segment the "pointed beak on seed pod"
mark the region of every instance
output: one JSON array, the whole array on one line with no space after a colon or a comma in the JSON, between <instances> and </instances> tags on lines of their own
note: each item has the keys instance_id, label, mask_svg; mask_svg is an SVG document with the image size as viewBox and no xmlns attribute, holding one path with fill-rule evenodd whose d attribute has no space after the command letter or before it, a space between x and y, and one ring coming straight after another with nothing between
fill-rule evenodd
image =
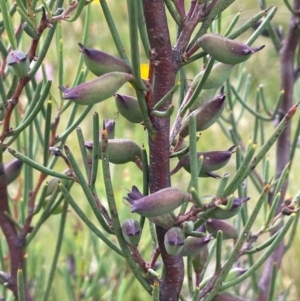
<instances>
[{"instance_id":1,"label":"pointed beak on seed pod","mask_svg":"<svg viewBox=\"0 0 300 301\"><path fill-rule=\"evenodd\" d=\"M237 239L238 237L238 233L236 229L230 224L222 220L212 219L208 219L206 223L206 227L207 231L213 235L213 237L216 237L218 231L221 230L223 233L223 238L224 240L229 239Z\"/></svg>"},{"instance_id":2,"label":"pointed beak on seed pod","mask_svg":"<svg viewBox=\"0 0 300 301\"><path fill-rule=\"evenodd\" d=\"M84 83L79 85L72 88L68 88L60 86L60 90L63 92L63 99L71 99L74 103L82 105L93 105L107 99L107 98L111 97L127 82L135 78L130 74L122 72L111 72L103 75L93 80Z\"/></svg>"},{"instance_id":3,"label":"pointed beak on seed pod","mask_svg":"<svg viewBox=\"0 0 300 301\"><path fill-rule=\"evenodd\" d=\"M222 113L224 109L225 105L225 100L226 96L224 93L224 86L218 95L214 98L206 103L196 110L191 113L190 114L183 123L183 124L179 133L179 139L177 144L174 148L175 152L179 147L183 141L185 137L189 136L189 117L193 115L196 119L196 132L202 131L208 128L215 123Z\"/></svg>"},{"instance_id":4,"label":"pointed beak on seed pod","mask_svg":"<svg viewBox=\"0 0 300 301\"><path fill-rule=\"evenodd\" d=\"M137 246L140 240L141 234L141 226L139 222L135 220L131 219L127 219L122 225L122 232L123 236L127 243L133 246Z\"/></svg>"},{"instance_id":5,"label":"pointed beak on seed pod","mask_svg":"<svg viewBox=\"0 0 300 301\"><path fill-rule=\"evenodd\" d=\"M218 219L225 220L223 219L228 219L234 216L241 210L242 204L243 204L249 200L250 200L250 197L245 197L247 198L234 198L233 201L232 207L228 210L224 210L220 208L216 207L209 215L209 218ZM222 204L226 205L226 201Z\"/></svg>"},{"instance_id":6,"label":"pointed beak on seed pod","mask_svg":"<svg viewBox=\"0 0 300 301\"><path fill-rule=\"evenodd\" d=\"M198 47L200 47L210 55L214 59L225 64L238 64L248 60L251 56L253 54L264 48L264 45L256 48L253 48L247 45L237 41L229 39L220 35L216 34L205 34L199 38L196 43Z\"/></svg>"},{"instance_id":7,"label":"pointed beak on seed pod","mask_svg":"<svg viewBox=\"0 0 300 301\"><path fill-rule=\"evenodd\" d=\"M80 48L80 52L83 54L85 65L90 71L97 76L100 76L107 73L118 71L118 72L131 73L132 71L130 66L123 60L119 58L98 50L86 48L83 44L79 43L78 44Z\"/></svg>"},{"instance_id":8,"label":"pointed beak on seed pod","mask_svg":"<svg viewBox=\"0 0 300 301\"><path fill-rule=\"evenodd\" d=\"M114 164L124 164L130 162L134 162L141 170L142 168L141 155L141 149L136 143L131 140L127 139L119 139L115 138L117 139L108 139L108 152L109 162L113 163ZM89 150L91 151L93 147L93 142L91 141L86 141L85 143L85 147ZM101 159L101 152L99 152L99 159Z\"/></svg>"},{"instance_id":9,"label":"pointed beak on seed pod","mask_svg":"<svg viewBox=\"0 0 300 301\"><path fill-rule=\"evenodd\" d=\"M184 246L184 241L185 237L184 233L182 229L178 227L173 227L167 231L164 238L164 243L167 253L174 256L179 254L183 248Z\"/></svg>"},{"instance_id":10,"label":"pointed beak on seed pod","mask_svg":"<svg viewBox=\"0 0 300 301\"><path fill-rule=\"evenodd\" d=\"M30 63L27 54L19 50L11 50L8 55L6 59L7 64L8 68L12 73L18 77L21 77L26 76L29 71L29 67Z\"/></svg>"},{"instance_id":11,"label":"pointed beak on seed pod","mask_svg":"<svg viewBox=\"0 0 300 301\"><path fill-rule=\"evenodd\" d=\"M7 185L8 185L14 181L18 177L20 173L22 168L23 162L17 159L13 159L12 161L5 165L5 169L6 179Z\"/></svg>"},{"instance_id":12,"label":"pointed beak on seed pod","mask_svg":"<svg viewBox=\"0 0 300 301\"><path fill-rule=\"evenodd\" d=\"M106 121L105 119L105 128L107 132L107 135L108 139L114 139L115 131L115 121L111 119L107 119Z\"/></svg>"},{"instance_id":13,"label":"pointed beak on seed pod","mask_svg":"<svg viewBox=\"0 0 300 301\"><path fill-rule=\"evenodd\" d=\"M137 99L133 97L127 95L115 94L115 100L116 106L120 114L129 121L133 123L141 123L143 120L139 106Z\"/></svg>"},{"instance_id":14,"label":"pointed beak on seed pod","mask_svg":"<svg viewBox=\"0 0 300 301\"><path fill-rule=\"evenodd\" d=\"M224 151L199 152L198 151L197 156L198 160L200 156L203 156L203 161L201 169L199 175L199 177L215 177L213 178L220 177L212 172L225 166L229 161L236 148L236 145L235 145ZM183 167L184 169L190 173L190 159L189 154L187 154L180 159L177 165L173 170L171 173L171 175L175 174L179 169Z\"/></svg>"},{"instance_id":15,"label":"pointed beak on seed pod","mask_svg":"<svg viewBox=\"0 0 300 301\"><path fill-rule=\"evenodd\" d=\"M153 217L163 215L172 211L184 203L192 201L192 196L186 192L180 190L176 188L167 187L169 188L162 189L156 192L147 196L143 196L142 198L137 199L137 195L138 195L136 191L128 193L127 197L124 198L130 203L131 207L131 213L137 213L143 216L148 217Z\"/></svg>"}]
</instances>

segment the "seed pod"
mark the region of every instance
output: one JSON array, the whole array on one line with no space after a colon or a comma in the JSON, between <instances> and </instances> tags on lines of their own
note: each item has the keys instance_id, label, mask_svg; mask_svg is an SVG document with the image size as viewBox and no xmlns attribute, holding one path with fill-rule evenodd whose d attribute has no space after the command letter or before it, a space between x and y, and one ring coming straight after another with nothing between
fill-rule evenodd
<instances>
[{"instance_id":1,"label":"seed pod","mask_svg":"<svg viewBox=\"0 0 300 301\"><path fill-rule=\"evenodd\" d=\"M216 237L218 231L221 230L223 233L223 239L236 239L238 238L238 234L236 229L230 224L222 220L212 219L208 219L206 223L206 227L207 231L213 235L213 237Z\"/></svg>"},{"instance_id":2,"label":"seed pod","mask_svg":"<svg viewBox=\"0 0 300 301\"><path fill-rule=\"evenodd\" d=\"M136 143L131 140L127 139L121 139L117 138L119 139L108 139L108 150L109 162L113 163L114 164L124 164L130 162L135 162L140 169L142 169L141 156L141 149ZM86 148L91 151L93 147L93 142L91 141L86 141L85 144ZM101 152L99 152L99 159L101 159Z\"/></svg>"},{"instance_id":3,"label":"seed pod","mask_svg":"<svg viewBox=\"0 0 300 301\"><path fill-rule=\"evenodd\" d=\"M23 162L17 159L13 159L12 161L5 165L5 169L6 179L7 185L8 185L14 181L19 175L21 171L23 163Z\"/></svg>"},{"instance_id":4,"label":"seed pod","mask_svg":"<svg viewBox=\"0 0 300 301\"><path fill-rule=\"evenodd\" d=\"M193 201L191 195L186 192L180 190L176 188L169 187L158 191L154 193L147 196L143 196L142 198L137 199L137 194L136 192L137 188L133 185L132 191L133 193L130 192L125 198L131 205L131 212L133 213L135 212L143 216L150 217L159 216L164 214L169 213L181 205L185 202Z\"/></svg>"},{"instance_id":5,"label":"seed pod","mask_svg":"<svg viewBox=\"0 0 300 301\"><path fill-rule=\"evenodd\" d=\"M244 269L239 267L235 267L231 269L228 274L226 278L226 282L228 282L235 279L240 276L244 274L248 269Z\"/></svg>"},{"instance_id":6,"label":"seed pod","mask_svg":"<svg viewBox=\"0 0 300 301\"><path fill-rule=\"evenodd\" d=\"M131 219L127 219L122 225L122 233L124 238L128 244L135 246L137 246L140 240L141 234L141 227L139 222L135 220Z\"/></svg>"},{"instance_id":7,"label":"seed pod","mask_svg":"<svg viewBox=\"0 0 300 301\"><path fill-rule=\"evenodd\" d=\"M164 243L167 253L174 256L179 254L183 248L184 246L184 237L185 239L184 233L182 229L178 227L174 227L169 230L166 233L164 237Z\"/></svg>"},{"instance_id":8,"label":"seed pod","mask_svg":"<svg viewBox=\"0 0 300 301\"><path fill-rule=\"evenodd\" d=\"M103 75L93 80L84 83L79 85L72 88L68 88L60 86L60 89L63 93L63 99L69 99L73 101L77 104L84 105L93 105L113 96L124 84L130 80L133 80L133 75L121 72L111 72Z\"/></svg>"},{"instance_id":9,"label":"seed pod","mask_svg":"<svg viewBox=\"0 0 300 301\"><path fill-rule=\"evenodd\" d=\"M224 87L220 90L220 94L196 110L191 113L185 120L183 124L179 133L179 139L177 144L174 148L176 151L183 141L185 137L189 136L189 117L193 115L196 119L196 131L202 131L208 128L215 123L222 113L225 106L225 100L226 96L224 93Z\"/></svg>"},{"instance_id":10,"label":"seed pod","mask_svg":"<svg viewBox=\"0 0 300 301\"><path fill-rule=\"evenodd\" d=\"M216 93L217 89L215 88L211 89L208 89L202 90L194 103L190 106L189 110L190 112L194 111L202 106L206 103L213 99Z\"/></svg>"},{"instance_id":11,"label":"seed pod","mask_svg":"<svg viewBox=\"0 0 300 301\"><path fill-rule=\"evenodd\" d=\"M235 145L224 151L199 152L198 151L197 156L198 160L201 155L204 157L202 165L199 175L199 177L220 177L212 172L223 167L228 163L230 158L236 147L236 145ZM187 154L180 159L177 165L170 174L172 175L175 173L182 167L187 171L190 172L190 159L189 154Z\"/></svg>"},{"instance_id":12,"label":"seed pod","mask_svg":"<svg viewBox=\"0 0 300 301\"><path fill-rule=\"evenodd\" d=\"M204 245L203 248L201 248L199 252L192 257L192 263L194 271L196 274L200 274L202 271L207 261L208 255L208 246L206 245Z\"/></svg>"},{"instance_id":13,"label":"seed pod","mask_svg":"<svg viewBox=\"0 0 300 301\"><path fill-rule=\"evenodd\" d=\"M137 99L133 97L127 95L115 94L115 100L116 106L120 114L124 117L129 121L133 123L141 123L143 120L139 106Z\"/></svg>"},{"instance_id":14,"label":"seed pod","mask_svg":"<svg viewBox=\"0 0 300 301\"><path fill-rule=\"evenodd\" d=\"M211 235L207 235L209 236L201 237L194 237L190 236L186 238L184 242L184 246L181 251L180 254L183 256L192 256L196 254L211 241L212 238Z\"/></svg>"},{"instance_id":15,"label":"seed pod","mask_svg":"<svg viewBox=\"0 0 300 301\"><path fill-rule=\"evenodd\" d=\"M97 76L100 76L104 74L117 71L120 72L131 73L132 71L130 66L123 60L119 58L98 50L86 48L83 44L79 43L80 51L84 57L84 61L88 70Z\"/></svg>"},{"instance_id":16,"label":"seed pod","mask_svg":"<svg viewBox=\"0 0 300 301\"><path fill-rule=\"evenodd\" d=\"M220 293L216 295L213 299L213 301L246 301L246 300L239 297L235 295L225 292L221 293Z\"/></svg>"},{"instance_id":17,"label":"seed pod","mask_svg":"<svg viewBox=\"0 0 300 301\"><path fill-rule=\"evenodd\" d=\"M204 84L203 89L211 89L218 88L228 79L231 74L234 67L234 65L228 64L218 63L213 66L213 67L207 79ZM194 90L200 81L204 74L205 70L202 70L201 72L197 74L193 81L191 85L191 89Z\"/></svg>"},{"instance_id":18,"label":"seed pod","mask_svg":"<svg viewBox=\"0 0 300 301\"><path fill-rule=\"evenodd\" d=\"M229 39L220 35L216 34L205 34L199 38L196 43L199 46L210 55L214 59L225 64L238 64L247 60L251 57L252 54L264 48L264 45L256 48L253 48L247 45L237 41Z\"/></svg>"},{"instance_id":19,"label":"seed pod","mask_svg":"<svg viewBox=\"0 0 300 301\"><path fill-rule=\"evenodd\" d=\"M7 64L8 68L12 73L18 77L22 77L27 75L29 68L30 63L27 54L19 50L11 50L7 56L6 59Z\"/></svg>"},{"instance_id":20,"label":"seed pod","mask_svg":"<svg viewBox=\"0 0 300 301\"><path fill-rule=\"evenodd\" d=\"M247 198L234 198L233 203L231 209L227 210L223 210L217 207L209 214L209 218L218 219L225 220L223 219L228 219L234 216L240 211L241 207L242 204L246 202L251 198L249 197L245 197ZM226 201L225 200L224 205L226 204Z\"/></svg>"}]
</instances>

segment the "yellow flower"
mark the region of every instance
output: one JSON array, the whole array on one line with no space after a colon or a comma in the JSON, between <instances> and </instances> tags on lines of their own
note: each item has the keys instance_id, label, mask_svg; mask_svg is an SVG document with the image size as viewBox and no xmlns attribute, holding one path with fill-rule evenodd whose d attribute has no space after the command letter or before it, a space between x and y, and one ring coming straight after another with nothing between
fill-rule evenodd
<instances>
[{"instance_id":1,"label":"yellow flower","mask_svg":"<svg viewBox=\"0 0 300 301\"><path fill-rule=\"evenodd\" d=\"M148 80L149 66L148 64L147 64L140 64L140 68L141 78L146 80L147 78Z\"/></svg>"}]
</instances>

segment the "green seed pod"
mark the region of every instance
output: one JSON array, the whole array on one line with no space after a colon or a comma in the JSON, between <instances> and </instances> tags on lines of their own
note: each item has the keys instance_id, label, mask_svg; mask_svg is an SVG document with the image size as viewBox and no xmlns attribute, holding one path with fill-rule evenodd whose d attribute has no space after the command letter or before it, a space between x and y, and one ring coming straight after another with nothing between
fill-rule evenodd
<instances>
[{"instance_id":1,"label":"green seed pod","mask_svg":"<svg viewBox=\"0 0 300 301\"><path fill-rule=\"evenodd\" d=\"M213 301L246 301L246 300L239 297L235 295L225 292L221 293L220 293L216 295L213 299Z\"/></svg>"},{"instance_id":2,"label":"green seed pod","mask_svg":"<svg viewBox=\"0 0 300 301\"><path fill-rule=\"evenodd\" d=\"M29 70L29 67L30 63L27 54L19 50L11 50L7 56L6 60L8 68L12 73L18 77L22 77L26 76Z\"/></svg>"},{"instance_id":3,"label":"green seed pod","mask_svg":"<svg viewBox=\"0 0 300 301\"><path fill-rule=\"evenodd\" d=\"M127 95L115 94L115 100L116 106L120 114L124 117L129 121L133 123L141 123L143 120L139 106L137 99L133 97Z\"/></svg>"},{"instance_id":4,"label":"green seed pod","mask_svg":"<svg viewBox=\"0 0 300 301\"><path fill-rule=\"evenodd\" d=\"M202 131L208 128L215 123L222 113L225 106L225 100L226 96L224 93L224 86L221 90L220 94L196 110L191 113L185 120L182 125L181 129L179 133L179 139L177 144L174 148L174 151L176 151L183 141L185 137L189 136L189 117L193 115L196 119L196 131Z\"/></svg>"},{"instance_id":5,"label":"green seed pod","mask_svg":"<svg viewBox=\"0 0 300 301\"><path fill-rule=\"evenodd\" d=\"M208 257L208 246L206 245L204 245L203 248L201 248L199 252L192 257L192 263L194 271L196 274L200 274L202 271L207 261Z\"/></svg>"},{"instance_id":6,"label":"green seed pod","mask_svg":"<svg viewBox=\"0 0 300 301\"><path fill-rule=\"evenodd\" d=\"M218 89L214 88L212 89L208 89L202 90L196 100L191 106L189 109L190 112L194 111L202 106L206 103L213 99L217 90Z\"/></svg>"},{"instance_id":7,"label":"green seed pod","mask_svg":"<svg viewBox=\"0 0 300 301\"><path fill-rule=\"evenodd\" d=\"M118 72L131 73L132 71L130 66L123 60L119 58L98 50L86 48L83 44L79 43L78 44L80 48L80 52L83 54L85 64L89 71L90 71L97 76L100 76L107 73L118 71Z\"/></svg>"},{"instance_id":8,"label":"green seed pod","mask_svg":"<svg viewBox=\"0 0 300 301\"><path fill-rule=\"evenodd\" d=\"M6 179L7 185L8 185L14 181L18 177L20 173L22 168L23 162L17 159L13 159L12 161L5 165L5 169Z\"/></svg>"},{"instance_id":9,"label":"green seed pod","mask_svg":"<svg viewBox=\"0 0 300 301\"><path fill-rule=\"evenodd\" d=\"M54 177L48 183L47 187L46 198L52 195L60 188L58 186L60 182L61 183L66 186L69 182L69 180L65 179L58 178ZM63 174L70 175L70 170L68 169L67 168L64 172L63 170Z\"/></svg>"},{"instance_id":10,"label":"green seed pod","mask_svg":"<svg viewBox=\"0 0 300 301\"><path fill-rule=\"evenodd\" d=\"M127 139L121 139L117 138L115 139L108 139L108 150L109 162L113 163L114 164L124 164L130 162L135 162L140 169L142 169L141 156L141 149L136 143L131 140ZM91 141L86 141L85 144L86 148L91 151L93 147L93 142ZM99 159L101 159L101 153L99 153Z\"/></svg>"},{"instance_id":11,"label":"green seed pod","mask_svg":"<svg viewBox=\"0 0 300 301\"><path fill-rule=\"evenodd\" d=\"M225 220L223 219L228 219L234 216L240 211L241 207L242 204L246 202L251 198L247 197L245 198L234 198L233 203L231 209L227 210L223 210L217 207L209 214L209 218L218 219ZM223 204L225 205L226 204L226 200Z\"/></svg>"},{"instance_id":12,"label":"green seed pod","mask_svg":"<svg viewBox=\"0 0 300 301\"><path fill-rule=\"evenodd\" d=\"M228 64L218 63L213 66L208 78L205 82L203 88L204 89L211 89L218 88L228 79L231 74L234 67L234 65ZM200 81L204 74L205 70L202 70L201 72L197 74L192 83L190 88L194 91Z\"/></svg>"},{"instance_id":13,"label":"green seed pod","mask_svg":"<svg viewBox=\"0 0 300 301\"><path fill-rule=\"evenodd\" d=\"M167 253L174 256L179 254L183 248L184 246L184 240L185 236L183 231L181 228L177 227L173 227L167 231L164 238L164 243Z\"/></svg>"},{"instance_id":14,"label":"green seed pod","mask_svg":"<svg viewBox=\"0 0 300 301\"><path fill-rule=\"evenodd\" d=\"M199 152L198 151L197 156L198 160L200 156L203 156L203 161L201 169L199 175L199 177L218 177L218 175L214 174L213 171L217 170L225 166L229 161L233 152L236 147L236 145L235 145L224 151ZM173 170L171 173L172 175L175 173L182 167L187 171L190 172L190 160L189 153L181 158L180 159L177 165Z\"/></svg>"},{"instance_id":15,"label":"green seed pod","mask_svg":"<svg viewBox=\"0 0 300 301\"><path fill-rule=\"evenodd\" d=\"M180 254L183 256L192 256L198 253L199 253L200 250L209 243L212 239L211 235L207 235L209 236L201 237L194 237L190 236L186 238L184 242L184 246L181 251Z\"/></svg>"},{"instance_id":16,"label":"green seed pod","mask_svg":"<svg viewBox=\"0 0 300 301\"><path fill-rule=\"evenodd\" d=\"M72 88L68 88L60 86L60 89L63 93L63 99L69 99L73 101L77 104L84 105L93 105L113 96L124 84L130 80L133 80L133 75L121 72L111 72L103 75L93 80L84 83L79 85Z\"/></svg>"},{"instance_id":17,"label":"green seed pod","mask_svg":"<svg viewBox=\"0 0 300 301\"><path fill-rule=\"evenodd\" d=\"M150 195L141 197L142 195L134 185L132 188L132 192L128 193L126 199L131 205L131 212L133 213L135 212L143 216L150 217L159 216L164 214L169 213L181 205L185 202L193 201L191 195L186 192L180 190L176 188L169 187L158 191Z\"/></svg>"},{"instance_id":18,"label":"green seed pod","mask_svg":"<svg viewBox=\"0 0 300 301\"><path fill-rule=\"evenodd\" d=\"M135 246L137 246L140 240L141 234L141 227L139 222L135 220L131 219L127 219L122 225L122 233L124 238L128 244Z\"/></svg>"},{"instance_id":19,"label":"green seed pod","mask_svg":"<svg viewBox=\"0 0 300 301\"><path fill-rule=\"evenodd\" d=\"M157 225L167 230L168 230L174 226L174 221L175 221L171 214L167 213L159 216L152 217L148 217L148 219L156 225Z\"/></svg>"},{"instance_id":20,"label":"green seed pod","mask_svg":"<svg viewBox=\"0 0 300 301\"><path fill-rule=\"evenodd\" d=\"M206 223L206 227L207 231L213 235L213 237L216 237L218 231L221 230L223 233L223 239L236 239L238 238L238 234L236 229L230 224L222 220L212 219L208 219Z\"/></svg>"},{"instance_id":21,"label":"green seed pod","mask_svg":"<svg viewBox=\"0 0 300 301\"><path fill-rule=\"evenodd\" d=\"M237 41L229 39L220 35L216 34L205 34L199 38L196 43L198 47L199 46L210 55L214 59L225 64L238 64L247 60L251 57L252 54L264 48L264 45L256 48L253 48L247 45Z\"/></svg>"},{"instance_id":22,"label":"green seed pod","mask_svg":"<svg viewBox=\"0 0 300 301\"><path fill-rule=\"evenodd\" d=\"M188 221L183 222L182 227L182 228L184 231L184 232L188 234L192 232L194 228L194 222L190 220Z\"/></svg>"}]
</instances>

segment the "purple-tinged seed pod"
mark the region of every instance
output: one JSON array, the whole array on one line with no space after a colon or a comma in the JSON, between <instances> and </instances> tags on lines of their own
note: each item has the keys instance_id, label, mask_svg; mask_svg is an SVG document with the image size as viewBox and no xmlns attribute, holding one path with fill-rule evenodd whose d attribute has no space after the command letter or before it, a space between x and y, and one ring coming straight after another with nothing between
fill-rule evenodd
<instances>
[{"instance_id":1,"label":"purple-tinged seed pod","mask_svg":"<svg viewBox=\"0 0 300 301\"><path fill-rule=\"evenodd\" d=\"M222 293L217 294L213 299L212 301L246 301L246 300L237 296L226 292L222 292Z\"/></svg>"},{"instance_id":2,"label":"purple-tinged seed pod","mask_svg":"<svg viewBox=\"0 0 300 301\"><path fill-rule=\"evenodd\" d=\"M8 185L14 181L19 175L21 171L23 163L23 162L18 159L15 158L7 164L6 164L4 168L5 168L6 179L7 185Z\"/></svg>"},{"instance_id":3,"label":"purple-tinged seed pod","mask_svg":"<svg viewBox=\"0 0 300 301\"><path fill-rule=\"evenodd\" d=\"M109 162L113 163L114 164L124 164L132 161L133 162L142 170L141 152L141 148L134 142L132 140L126 139L116 138L114 139L108 139L108 152ZM93 141L86 141L85 143L85 147L89 150L91 151L93 147ZM101 152L99 152L99 159L101 159Z\"/></svg>"},{"instance_id":4,"label":"purple-tinged seed pod","mask_svg":"<svg viewBox=\"0 0 300 301\"><path fill-rule=\"evenodd\" d=\"M236 148L236 144L227 150L225 151L219 151L201 152L197 152L197 158L199 159L200 156L203 156L203 161L201 169L199 175L199 177L211 177L218 178L219 176L212 172L219 169L225 166L229 161ZM190 173L190 159L189 154L188 154L180 158L178 163L176 167L171 171L171 175L175 174L175 173L183 167L184 169Z\"/></svg>"},{"instance_id":5,"label":"purple-tinged seed pod","mask_svg":"<svg viewBox=\"0 0 300 301\"><path fill-rule=\"evenodd\" d=\"M223 233L223 240L230 239L237 239L238 237L238 233L236 229L230 224L222 220L214 219L210 219L212 218L208 219L206 223L206 227L207 231L213 235L213 237L216 237L218 231L221 230Z\"/></svg>"},{"instance_id":6,"label":"purple-tinged seed pod","mask_svg":"<svg viewBox=\"0 0 300 301\"><path fill-rule=\"evenodd\" d=\"M211 89L206 89L201 91L196 100L189 108L189 111L192 112L196 110L202 106L206 103L213 99L216 93L217 89L215 88ZM191 87L190 88L191 90Z\"/></svg>"},{"instance_id":7,"label":"purple-tinged seed pod","mask_svg":"<svg viewBox=\"0 0 300 301\"><path fill-rule=\"evenodd\" d=\"M177 227L173 227L167 231L164 237L164 243L167 253L174 256L179 254L183 248L184 246L184 240L185 236L183 231L181 228Z\"/></svg>"},{"instance_id":8,"label":"purple-tinged seed pod","mask_svg":"<svg viewBox=\"0 0 300 301\"><path fill-rule=\"evenodd\" d=\"M208 235L204 237L194 237L190 236L186 238L184 242L184 246L181 251L180 254L180 255L185 256L192 256L200 252L200 250L206 246L212 240L212 236L210 235Z\"/></svg>"},{"instance_id":9,"label":"purple-tinged seed pod","mask_svg":"<svg viewBox=\"0 0 300 301\"><path fill-rule=\"evenodd\" d=\"M179 148L185 137L189 136L189 122L190 124L189 117L191 116L195 116L196 122L196 132L202 131L208 128L218 120L224 109L225 105L225 100L226 96L224 93L224 86L218 95L194 111L187 117L183 123L179 133L179 138L174 150L175 152Z\"/></svg>"},{"instance_id":10,"label":"purple-tinged seed pod","mask_svg":"<svg viewBox=\"0 0 300 301\"><path fill-rule=\"evenodd\" d=\"M140 240L141 234L141 226L139 222L133 219L126 219L128 220L124 221L121 227L123 236L127 243L134 246L137 246Z\"/></svg>"},{"instance_id":11,"label":"purple-tinged seed pod","mask_svg":"<svg viewBox=\"0 0 300 301\"><path fill-rule=\"evenodd\" d=\"M125 199L130 203L131 207L131 213L137 213L143 216L150 217L160 216L164 214L169 213L181 205L185 202L189 202L192 201L192 196L188 193L175 188L168 187L168 188L163 189L156 192L147 196L145 196L139 199L136 199L136 191L133 198L130 192Z\"/></svg>"},{"instance_id":12,"label":"purple-tinged seed pod","mask_svg":"<svg viewBox=\"0 0 300 301\"><path fill-rule=\"evenodd\" d=\"M143 120L140 109L137 99L129 95L115 94L115 100L116 106L120 114L129 121L133 123L141 123Z\"/></svg>"},{"instance_id":13,"label":"purple-tinged seed pod","mask_svg":"<svg viewBox=\"0 0 300 301\"><path fill-rule=\"evenodd\" d=\"M244 274L249 269L245 269L240 267L235 267L231 269L228 274L226 278L226 282L228 282L235 279L240 276Z\"/></svg>"},{"instance_id":14,"label":"purple-tinged seed pod","mask_svg":"<svg viewBox=\"0 0 300 301\"><path fill-rule=\"evenodd\" d=\"M156 225L161 227L167 230L168 230L174 226L175 219L174 218L171 214L167 213L159 216L149 217L147 218Z\"/></svg>"},{"instance_id":15,"label":"purple-tinged seed pod","mask_svg":"<svg viewBox=\"0 0 300 301\"><path fill-rule=\"evenodd\" d=\"M249 59L253 53L257 52L265 47L264 45L254 48L240 42L226 38L226 37L216 34L205 34L199 38L196 42L197 46L200 47L210 55L214 59L225 64L238 64L243 62Z\"/></svg>"},{"instance_id":16,"label":"purple-tinged seed pod","mask_svg":"<svg viewBox=\"0 0 300 301\"><path fill-rule=\"evenodd\" d=\"M6 61L8 68L12 73L18 77L22 77L26 76L29 71L29 67L30 63L27 54L19 50L11 50L7 56Z\"/></svg>"},{"instance_id":17,"label":"purple-tinged seed pod","mask_svg":"<svg viewBox=\"0 0 300 301\"><path fill-rule=\"evenodd\" d=\"M107 73L116 71L120 72L131 73L132 71L130 66L123 60L119 58L99 50L87 48L82 44L78 42L79 48L80 46L80 51L83 55L85 64L89 71L90 71L97 76L100 76Z\"/></svg>"},{"instance_id":18,"label":"purple-tinged seed pod","mask_svg":"<svg viewBox=\"0 0 300 301\"><path fill-rule=\"evenodd\" d=\"M93 105L102 101L103 101L112 96L127 82L135 78L130 74L122 72L111 72L103 75L93 80L84 83L79 85L72 88L68 88L60 86L59 88L63 93L63 99L71 99L74 103L82 105Z\"/></svg>"},{"instance_id":19,"label":"purple-tinged seed pod","mask_svg":"<svg viewBox=\"0 0 300 301\"><path fill-rule=\"evenodd\" d=\"M249 200L250 200L250 197L240 198L235 197L233 201L233 203L231 209L227 210L223 210L223 209L217 207L209 214L209 218L218 219L225 220L223 219L228 219L234 216L240 211L242 206L240 206ZM222 204L226 205L226 201Z\"/></svg>"}]
</instances>

